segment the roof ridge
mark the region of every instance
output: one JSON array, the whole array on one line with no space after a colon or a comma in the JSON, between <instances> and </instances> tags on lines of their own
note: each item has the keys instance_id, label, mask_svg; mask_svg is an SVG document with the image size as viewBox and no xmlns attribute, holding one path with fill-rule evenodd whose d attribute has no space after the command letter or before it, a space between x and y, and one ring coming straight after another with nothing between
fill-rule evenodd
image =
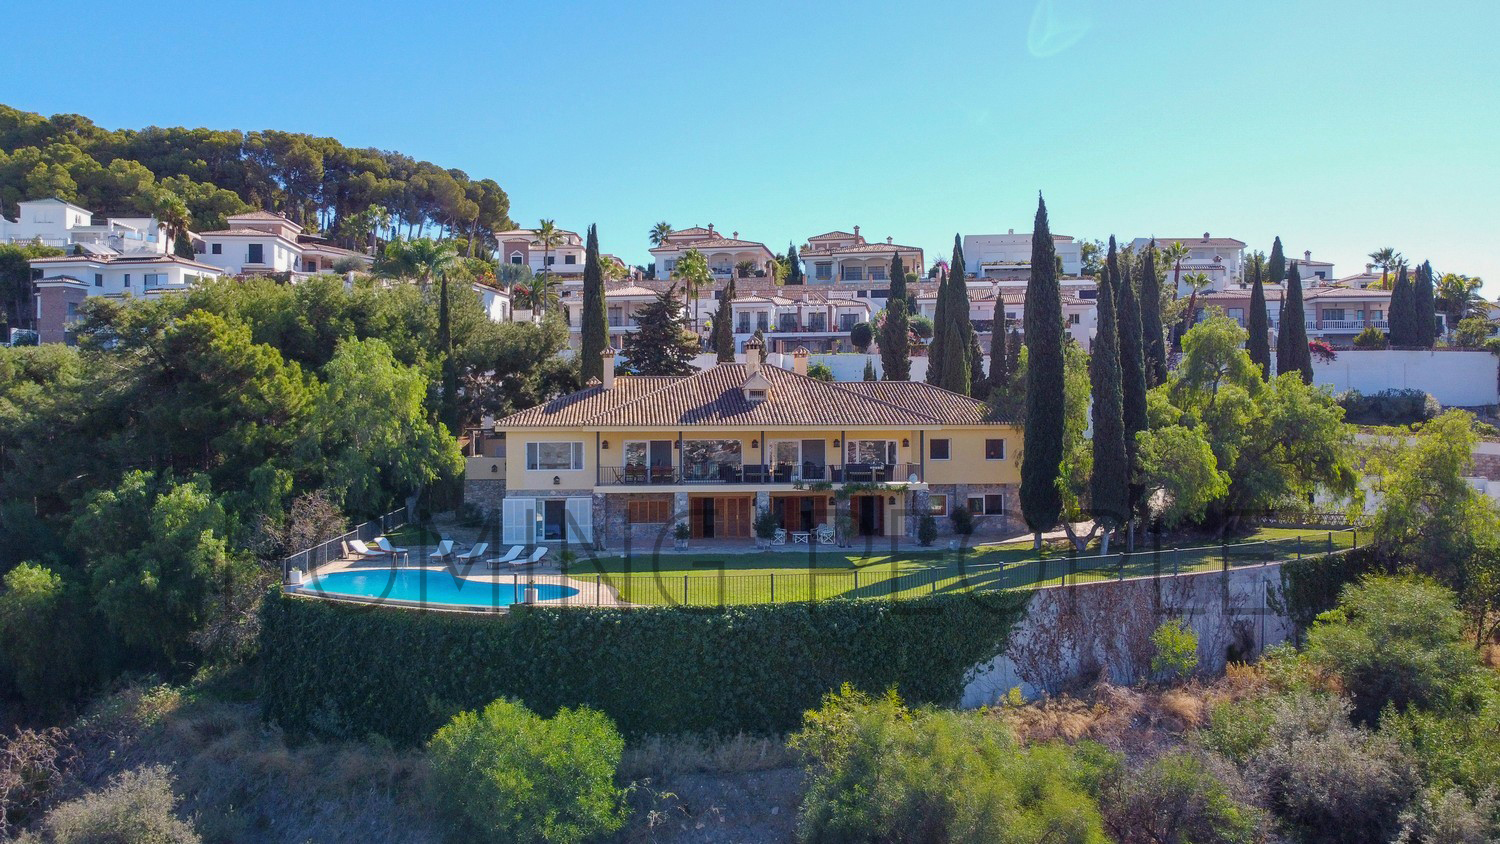
<instances>
[{"instance_id":1,"label":"roof ridge","mask_svg":"<svg viewBox=\"0 0 1500 844\"><path fill-rule=\"evenodd\" d=\"M831 387L864 400L873 401L898 410L928 419L935 423L942 424L942 420L929 414L914 409L901 406L877 397L864 394L843 386L837 381L823 381L779 367L774 367L784 373L791 376Z\"/></svg>"},{"instance_id":2,"label":"roof ridge","mask_svg":"<svg viewBox=\"0 0 1500 844\"><path fill-rule=\"evenodd\" d=\"M608 413L613 413L636 404L647 398L701 376L722 364L716 364L708 369L701 369L696 372L686 376L675 377L671 376L620 376L624 377L643 377L667 379L647 392L637 397L599 411L586 418L582 424L587 424Z\"/></svg>"}]
</instances>

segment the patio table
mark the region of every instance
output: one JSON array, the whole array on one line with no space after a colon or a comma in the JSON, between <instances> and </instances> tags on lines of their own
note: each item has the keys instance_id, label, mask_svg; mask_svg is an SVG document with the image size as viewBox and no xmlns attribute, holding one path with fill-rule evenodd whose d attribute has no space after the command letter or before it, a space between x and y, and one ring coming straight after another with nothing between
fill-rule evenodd
<instances>
[{"instance_id":1,"label":"patio table","mask_svg":"<svg viewBox=\"0 0 1500 844\"><path fill-rule=\"evenodd\" d=\"M807 531L792 531L791 535L795 544L809 544L811 533Z\"/></svg>"}]
</instances>

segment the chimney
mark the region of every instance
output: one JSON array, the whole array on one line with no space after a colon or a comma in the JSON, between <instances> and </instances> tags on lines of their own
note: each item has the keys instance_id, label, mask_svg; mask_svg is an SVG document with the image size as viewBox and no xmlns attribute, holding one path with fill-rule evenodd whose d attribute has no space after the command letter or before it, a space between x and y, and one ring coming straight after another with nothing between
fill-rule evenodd
<instances>
[{"instance_id":1,"label":"chimney","mask_svg":"<svg viewBox=\"0 0 1500 844\"><path fill-rule=\"evenodd\" d=\"M615 363L616 351L611 347L607 347L600 352L602 360L602 387L606 390L612 389L615 378Z\"/></svg>"},{"instance_id":2,"label":"chimney","mask_svg":"<svg viewBox=\"0 0 1500 844\"><path fill-rule=\"evenodd\" d=\"M1311 262L1311 254L1310 250L1304 250L1304 258L1305 262Z\"/></svg>"},{"instance_id":3,"label":"chimney","mask_svg":"<svg viewBox=\"0 0 1500 844\"><path fill-rule=\"evenodd\" d=\"M732 238L737 240L738 238L738 231L733 231L732 234Z\"/></svg>"},{"instance_id":4,"label":"chimney","mask_svg":"<svg viewBox=\"0 0 1500 844\"><path fill-rule=\"evenodd\" d=\"M1367 263L1365 266L1365 273L1369 274L1373 273L1374 263Z\"/></svg>"},{"instance_id":5,"label":"chimney","mask_svg":"<svg viewBox=\"0 0 1500 844\"><path fill-rule=\"evenodd\" d=\"M804 346L800 346L793 352L793 372L798 375L805 376L807 375L808 366L809 350Z\"/></svg>"},{"instance_id":6,"label":"chimney","mask_svg":"<svg viewBox=\"0 0 1500 844\"><path fill-rule=\"evenodd\" d=\"M886 241L887 245L892 245L893 243L893 237L891 236L887 236Z\"/></svg>"},{"instance_id":7,"label":"chimney","mask_svg":"<svg viewBox=\"0 0 1500 844\"><path fill-rule=\"evenodd\" d=\"M747 376L753 375L759 372L761 366L764 344L753 336L744 346Z\"/></svg>"},{"instance_id":8,"label":"chimney","mask_svg":"<svg viewBox=\"0 0 1500 844\"><path fill-rule=\"evenodd\" d=\"M857 239L860 233L860 226L856 225L853 228L853 233Z\"/></svg>"},{"instance_id":9,"label":"chimney","mask_svg":"<svg viewBox=\"0 0 1500 844\"><path fill-rule=\"evenodd\" d=\"M714 225L713 223L709 223L707 227L709 232L712 233L714 232Z\"/></svg>"},{"instance_id":10,"label":"chimney","mask_svg":"<svg viewBox=\"0 0 1500 844\"><path fill-rule=\"evenodd\" d=\"M1008 231L1009 236L1010 235L1014 235L1015 234L1015 230L1011 227Z\"/></svg>"},{"instance_id":11,"label":"chimney","mask_svg":"<svg viewBox=\"0 0 1500 844\"><path fill-rule=\"evenodd\" d=\"M1205 241L1210 239L1210 233L1206 231L1203 235L1203 238Z\"/></svg>"}]
</instances>

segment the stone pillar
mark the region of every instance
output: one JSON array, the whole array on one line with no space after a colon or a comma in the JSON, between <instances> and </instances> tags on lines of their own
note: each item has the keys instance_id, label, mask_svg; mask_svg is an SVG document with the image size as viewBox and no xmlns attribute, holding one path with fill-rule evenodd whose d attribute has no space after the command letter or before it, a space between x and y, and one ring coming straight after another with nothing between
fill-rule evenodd
<instances>
[{"instance_id":1,"label":"stone pillar","mask_svg":"<svg viewBox=\"0 0 1500 844\"><path fill-rule=\"evenodd\" d=\"M755 495L754 505L756 509L757 513L762 510L769 510L771 506L770 495L768 491L757 491Z\"/></svg>"},{"instance_id":2,"label":"stone pillar","mask_svg":"<svg viewBox=\"0 0 1500 844\"><path fill-rule=\"evenodd\" d=\"M596 492L592 495L591 508L591 515L594 549L600 551L605 550L611 533L611 526L609 520L608 498L605 494Z\"/></svg>"},{"instance_id":3,"label":"stone pillar","mask_svg":"<svg viewBox=\"0 0 1500 844\"><path fill-rule=\"evenodd\" d=\"M909 491L907 495L905 520L906 526L906 537L915 539L918 535L921 516L931 512L930 497L930 491L923 489Z\"/></svg>"},{"instance_id":4,"label":"stone pillar","mask_svg":"<svg viewBox=\"0 0 1500 844\"><path fill-rule=\"evenodd\" d=\"M683 523L689 523L689 495L685 492L677 492L673 494L673 509L672 518L674 529L676 524Z\"/></svg>"}]
</instances>

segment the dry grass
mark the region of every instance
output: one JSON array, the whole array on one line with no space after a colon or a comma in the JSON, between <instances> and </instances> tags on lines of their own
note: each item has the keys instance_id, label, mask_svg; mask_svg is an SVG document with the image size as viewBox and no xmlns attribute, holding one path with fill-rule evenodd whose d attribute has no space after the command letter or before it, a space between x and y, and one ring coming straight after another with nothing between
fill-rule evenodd
<instances>
[{"instance_id":1,"label":"dry grass","mask_svg":"<svg viewBox=\"0 0 1500 844\"><path fill-rule=\"evenodd\" d=\"M1500 644L1494 643L1487 643L1481 650L1481 657L1484 664L1495 669L1500 670Z\"/></svg>"},{"instance_id":2,"label":"dry grass","mask_svg":"<svg viewBox=\"0 0 1500 844\"><path fill-rule=\"evenodd\" d=\"M796 763L796 757L786 746L784 737L773 737L739 734L729 738L710 740L691 735L673 736L652 736L629 744L625 749L620 768L620 777L625 780L659 779L687 773L730 774L793 767Z\"/></svg>"}]
</instances>

